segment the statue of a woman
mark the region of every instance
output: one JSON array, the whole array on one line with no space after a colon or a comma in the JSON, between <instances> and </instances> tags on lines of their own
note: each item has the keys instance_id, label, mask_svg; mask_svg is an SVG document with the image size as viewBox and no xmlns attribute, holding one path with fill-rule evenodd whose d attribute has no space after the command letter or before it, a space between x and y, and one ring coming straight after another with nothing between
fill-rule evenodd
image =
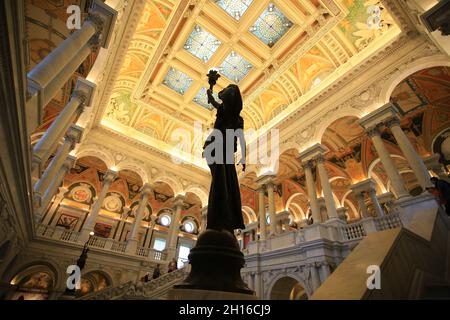
<instances>
[{"instance_id":1,"label":"statue of a woman","mask_svg":"<svg viewBox=\"0 0 450 320\"><path fill-rule=\"evenodd\" d=\"M239 163L243 164L243 169L245 172L245 139L243 133L244 122L240 114L243 106L242 99L238 86L234 85L230 85L218 93L218 96L222 103L217 102L213 96L211 88L207 90L208 100L217 110L216 119L214 126L215 134L211 134L206 141L204 146L205 152L208 145L212 144L220 131L222 137L221 150L216 149L211 153L211 157L215 157L214 151L222 151L222 157L218 157L219 161L212 161L206 156L211 173L212 179L209 196L207 216L207 229L212 229L220 231L226 230L234 234L234 229L245 229L243 219L239 184L234 161L234 154L237 150L237 137L239 137L242 154L242 159ZM230 135L230 129L233 134ZM227 145L231 147L227 149Z\"/></svg>"}]
</instances>

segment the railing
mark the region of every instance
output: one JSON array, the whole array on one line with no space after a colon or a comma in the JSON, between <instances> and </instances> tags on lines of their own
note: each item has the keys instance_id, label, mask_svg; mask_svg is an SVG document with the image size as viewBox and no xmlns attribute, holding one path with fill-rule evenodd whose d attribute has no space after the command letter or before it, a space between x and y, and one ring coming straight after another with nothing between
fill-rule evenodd
<instances>
[{"instance_id":1,"label":"railing","mask_svg":"<svg viewBox=\"0 0 450 320\"><path fill-rule=\"evenodd\" d=\"M116 240L114 240L112 244L111 249L112 251L124 253L126 249L126 244L125 242L121 242Z\"/></svg>"},{"instance_id":2,"label":"railing","mask_svg":"<svg viewBox=\"0 0 450 320\"><path fill-rule=\"evenodd\" d=\"M76 231L66 229L62 227L56 226L52 226L40 224L37 228L36 230L36 234L43 237L68 242L73 242L73 243L77 242L80 235L80 233Z\"/></svg>"},{"instance_id":3,"label":"railing","mask_svg":"<svg viewBox=\"0 0 450 320\"><path fill-rule=\"evenodd\" d=\"M88 243L90 247L100 248L103 249L106 247L106 243L109 241L115 241L111 239L94 236L91 236Z\"/></svg>"},{"instance_id":4,"label":"railing","mask_svg":"<svg viewBox=\"0 0 450 320\"><path fill-rule=\"evenodd\" d=\"M374 219L376 225L376 229L379 231L387 230L388 229L392 229L400 227L402 227L402 223L398 211L393 213L382 217L378 217Z\"/></svg>"},{"instance_id":5,"label":"railing","mask_svg":"<svg viewBox=\"0 0 450 320\"><path fill-rule=\"evenodd\" d=\"M190 268L188 266L169 273L167 273L158 278L145 283L139 282L136 283L132 282L128 282L116 287L109 287L99 291L80 297L81 300L109 300L129 298L130 299L140 299L144 298L149 299L154 299L165 294L167 290L173 287L173 285L185 279L189 272Z\"/></svg>"},{"instance_id":6,"label":"railing","mask_svg":"<svg viewBox=\"0 0 450 320\"><path fill-rule=\"evenodd\" d=\"M138 247L136 251L136 254L139 256L145 257L149 257L154 260L164 260L166 256L166 253L154 249L142 247Z\"/></svg>"},{"instance_id":7,"label":"railing","mask_svg":"<svg viewBox=\"0 0 450 320\"><path fill-rule=\"evenodd\" d=\"M345 226L341 227L342 234L345 240L356 240L361 239L367 235L366 231L362 223L361 222L357 222L355 223L349 224Z\"/></svg>"}]
</instances>

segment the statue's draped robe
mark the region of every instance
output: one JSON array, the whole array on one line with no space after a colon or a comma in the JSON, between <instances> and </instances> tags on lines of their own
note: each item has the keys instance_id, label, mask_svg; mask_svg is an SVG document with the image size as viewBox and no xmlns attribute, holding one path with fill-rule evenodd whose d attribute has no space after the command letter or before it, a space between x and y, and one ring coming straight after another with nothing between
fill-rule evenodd
<instances>
[{"instance_id":1,"label":"statue's draped robe","mask_svg":"<svg viewBox=\"0 0 450 320\"><path fill-rule=\"evenodd\" d=\"M227 144L226 129L243 129L243 120L239 115L240 111L239 106L237 107L224 104L218 108L214 128L221 131L223 139L223 163L213 163L209 164L212 178L209 195L207 215L207 229L223 230L222 229L228 230L233 233L233 229L245 229L242 214L242 209L239 184L236 169L234 162L234 153L237 148L237 138L232 142L233 148L229 152L233 153L232 157L233 163L226 164L226 148ZM205 143L204 148L214 140L209 137Z\"/></svg>"}]
</instances>

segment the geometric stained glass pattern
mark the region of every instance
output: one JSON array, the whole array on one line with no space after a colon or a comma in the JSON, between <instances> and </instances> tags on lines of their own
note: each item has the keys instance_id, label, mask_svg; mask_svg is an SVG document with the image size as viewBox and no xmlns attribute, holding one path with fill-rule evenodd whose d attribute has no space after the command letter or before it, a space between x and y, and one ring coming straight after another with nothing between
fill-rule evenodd
<instances>
[{"instance_id":1,"label":"geometric stained glass pattern","mask_svg":"<svg viewBox=\"0 0 450 320\"><path fill-rule=\"evenodd\" d=\"M201 106L209 110L213 110L213 106L209 104L208 105L207 90L205 87L202 87L193 100L195 102ZM221 102L222 101L218 98L218 94L214 92L213 95L215 99L217 102Z\"/></svg>"},{"instance_id":2,"label":"geometric stained glass pattern","mask_svg":"<svg viewBox=\"0 0 450 320\"><path fill-rule=\"evenodd\" d=\"M163 81L163 84L175 91L183 95L189 88L194 80L190 78L190 77L182 72L175 69L171 67L168 72Z\"/></svg>"},{"instance_id":3,"label":"geometric stained glass pattern","mask_svg":"<svg viewBox=\"0 0 450 320\"><path fill-rule=\"evenodd\" d=\"M216 0L216 3L223 9L231 16L237 20L239 20L248 8L252 2L254 0Z\"/></svg>"},{"instance_id":4,"label":"geometric stained glass pattern","mask_svg":"<svg viewBox=\"0 0 450 320\"><path fill-rule=\"evenodd\" d=\"M238 84L248 73L254 66L246 60L241 56L234 51L232 51L229 56L225 59L219 68L219 71L228 78Z\"/></svg>"},{"instance_id":5,"label":"geometric stained glass pattern","mask_svg":"<svg viewBox=\"0 0 450 320\"><path fill-rule=\"evenodd\" d=\"M193 55L207 63L208 61L215 52L219 46L220 46L221 42L211 34L200 27L196 25L185 43L184 48Z\"/></svg>"},{"instance_id":6,"label":"geometric stained glass pattern","mask_svg":"<svg viewBox=\"0 0 450 320\"><path fill-rule=\"evenodd\" d=\"M250 29L250 32L256 36L267 45L271 47L287 32L292 25L292 22L277 8L271 3L265 11L261 15Z\"/></svg>"}]
</instances>

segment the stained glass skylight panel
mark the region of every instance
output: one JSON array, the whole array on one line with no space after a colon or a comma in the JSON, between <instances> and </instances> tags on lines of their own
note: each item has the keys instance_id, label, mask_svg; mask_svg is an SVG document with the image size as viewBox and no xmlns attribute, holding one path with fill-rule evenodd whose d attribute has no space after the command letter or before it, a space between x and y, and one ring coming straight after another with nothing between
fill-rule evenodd
<instances>
[{"instance_id":1,"label":"stained glass skylight panel","mask_svg":"<svg viewBox=\"0 0 450 320\"><path fill-rule=\"evenodd\" d=\"M271 47L292 27L292 23L274 4L270 3L268 7L259 17L253 26L250 28L250 32L256 36L267 45Z\"/></svg>"},{"instance_id":2,"label":"stained glass skylight panel","mask_svg":"<svg viewBox=\"0 0 450 320\"><path fill-rule=\"evenodd\" d=\"M203 107L207 109L211 110L213 109L212 105L208 104L207 91L207 89L203 87L202 87L195 97L194 97L193 101ZM213 94L213 95L216 101L220 102L221 101L218 97L218 95L215 91Z\"/></svg>"},{"instance_id":3,"label":"stained glass skylight panel","mask_svg":"<svg viewBox=\"0 0 450 320\"><path fill-rule=\"evenodd\" d=\"M219 68L219 71L228 78L238 84L249 72L254 66L250 63L240 55L234 51L232 51L229 56L227 56Z\"/></svg>"},{"instance_id":4,"label":"stained glass skylight panel","mask_svg":"<svg viewBox=\"0 0 450 320\"><path fill-rule=\"evenodd\" d=\"M212 56L217 50L221 43L215 36L201 28L200 26L196 25L187 40L184 46L185 50L186 50L195 56L200 59L206 64Z\"/></svg>"},{"instance_id":5,"label":"stained glass skylight panel","mask_svg":"<svg viewBox=\"0 0 450 320\"><path fill-rule=\"evenodd\" d=\"M190 87L192 84L193 80L189 76L182 72L173 68L170 68L166 76L163 81L163 84L175 91L183 95Z\"/></svg>"},{"instance_id":6,"label":"stained glass skylight panel","mask_svg":"<svg viewBox=\"0 0 450 320\"><path fill-rule=\"evenodd\" d=\"M216 0L216 3L231 16L237 20L241 20L240 19L251 4L253 0Z\"/></svg>"}]
</instances>

